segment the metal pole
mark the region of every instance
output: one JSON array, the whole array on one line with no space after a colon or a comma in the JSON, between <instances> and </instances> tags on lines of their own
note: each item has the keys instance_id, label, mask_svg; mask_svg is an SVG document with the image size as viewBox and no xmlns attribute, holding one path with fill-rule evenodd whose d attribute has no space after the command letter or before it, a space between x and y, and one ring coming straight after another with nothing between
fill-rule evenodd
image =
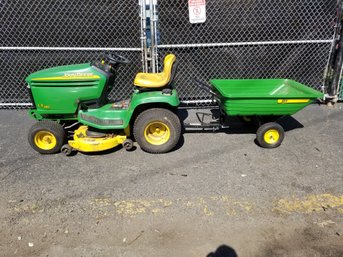
<instances>
[{"instance_id":1,"label":"metal pole","mask_svg":"<svg viewBox=\"0 0 343 257\"><path fill-rule=\"evenodd\" d=\"M333 36L333 41L329 57L328 63L324 80L324 87L327 94L327 100L333 102L337 100L337 88L339 81L339 74L336 74L338 65L342 65L342 57L339 55L342 55L342 39L343 41L342 34L342 16L343 6L341 0L337 0L337 11L335 28Z\"/></svg>"},{"instance_id":2,"label":"metal pole","mask_svg":"<svg viewBox=\"0 0 343 257\"><path fill-rule=\"evenodd\" d=\"M158 24L157 25L158 19L157 4L157 0L153 0L153 21L155 25L154 26L154 30L155 42L154 47L155 45L154 54L153 58L155 59L155 62L157 73L159 69L158 56L158 37L157 33L158 29L157 30Z\"/></svg>"},{"instance_id":3,"label":"metal pole","mask_svg":"<svg viewBox=\"0 0 343 257\"><path fill-rule=\"evenodd\" d=\"M332 84L332 88L331 93L333 97L337 97L339 92L338 93L339 84L341 76L342 67L343 59L343 36L342 34L341 39L339 45L339 49L336 55L336 60L334 70L334 76Z\"/></svg>"},{"instance_id":4,"label":"metal pole","mask_svg":"<svg viewBox=\"0 0 343 257\"><path fill-rule=\"evenodd\" d=\"M147 72L148 70L148 66L147 45L146 26L146 4L145 0L140 0L139 2L141 9L141 14L140 12L141 20L141 44L142 50L141 48L142 54L142 60L143 72Z\"/></svg>"},{"instance_id":5,"label":"metal pole","mask_svg":"<svg viewBox=\"0 0 343 257\"><path fill-rule=\"evenodd\" d=\"M150 13L150 26L151 44L151 64L152 72L155 73L156 73L156 69L155 54L156 45L155 44L155 33L154 35L155 28L154 15L153 10L154 6L153 1L155 0L151 0L149 1L150 7L149 9Z\"/></svg>"},{"instance_id":6,"label":"metal pole","mask_svg":"<svg viewBox=\"0 0 343 257\"><path fill-rule=\"evenodd\" d=\"M343 19L343 3L339 2L338 14L337 21L337 28L339 37L338 39L337 46L338 50L336 51L336 55L335 62L333 70L334 74L334 77L332 83L331 92L330 92L334 98L336 98L337 101L339 84L340 81L342 68L343 60L343 29L342 25Z\"/></svg>"}]
</instances>

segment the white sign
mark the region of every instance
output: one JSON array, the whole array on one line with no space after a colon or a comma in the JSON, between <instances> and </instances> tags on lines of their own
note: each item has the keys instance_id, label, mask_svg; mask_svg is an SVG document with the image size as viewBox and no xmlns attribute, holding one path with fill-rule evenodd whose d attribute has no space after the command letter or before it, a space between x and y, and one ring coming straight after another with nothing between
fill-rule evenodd
<instances>
[{"instance_id":1,"label":"white sign","mask_svg":"<svg viewBox=\"0 0 343 257\"><path fill-rule=\"evenodd\" d=\"M206 1L204 0L188 0L189 6L189 15L190 23L204 23L206 20Z\"/></svg>"}]
</instances>

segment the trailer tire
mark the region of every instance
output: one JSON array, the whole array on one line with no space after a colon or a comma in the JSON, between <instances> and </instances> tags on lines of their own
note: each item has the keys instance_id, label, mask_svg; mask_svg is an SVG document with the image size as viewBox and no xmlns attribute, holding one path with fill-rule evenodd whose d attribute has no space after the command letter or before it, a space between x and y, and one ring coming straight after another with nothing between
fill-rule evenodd
<instances>
[{"instance_id":1,"label":"trailer tire","mask_svg":"<svg viewBox=\"0 0 343 257\"><path fill-rule=\"evenodd\" d=\"M256 135L256 139L259 145L264 148L276 148L280 146L284 138L285 134L284 130L280 124L274 122L270 122L262 125L258 128Z\"/></svg>"},{"instance_id":2,"label":"trailer tire","mask_svg":"<svg viewBox=\"0 0 343 257\"><path fill-rule=\"evenodd\" d=\"M176 114L171 111L167 109L159 108L153 108L144 111L138 115L134 123L133 131L135 139L142 149L147 152L157 154L165 153L171 151L176 146L179 141L181 134L181 125L180 120Z\"/></svg>"},{"instance_id":3,"label":"trailer tire","mask_svg":"<svg viewBox=\"0 0 343 257\"><path fill-rule=\"evenodd\" d=\"M28 139L29 143L34 150L42 154L52 154L60 152L61 148L65 141L66 135L63 127L58 123L54 121L44 120L45 121L40 121L34 124L30 129L28 135Z\"/></svg>"}]
</instances>

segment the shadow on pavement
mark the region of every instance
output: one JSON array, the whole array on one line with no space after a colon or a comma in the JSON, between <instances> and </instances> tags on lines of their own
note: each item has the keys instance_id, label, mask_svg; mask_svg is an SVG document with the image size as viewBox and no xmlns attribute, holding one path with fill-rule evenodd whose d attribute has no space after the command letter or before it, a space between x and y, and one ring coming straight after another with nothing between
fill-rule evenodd
<instances>
[{"instance_id":1,"label":"shadow on pavement","mask_svg":"<svg viewBox=\"0 0 343 257\"><path fill-rule=\"evenodd\" d=\"M227 128L219 129L214 130L209 128L205 129L199 128L191 128L183 129L183 132L190 133L215 133L238 134L255 134L259 125L258 126L257 120L252 120L249 122L243 120L242 117L234 116L229 116L226 124ZM280 124L284 128L285 132L304 127L301 123L291 116L286 116L279 118L276 122ZM186 110L180 110L178 114L182 122L183 123L188 122L187 118L192 118L192 115L195 123L200 123L196 118L195 113L191 114ZM220 115L219 109L210 109L210 115L215 119L219 119ZM268 121L264 121L265 124ZM270 118L268 116L266 119ZM204 122L208 122L208 120Z\"/></svg>"},{"instance_id":2,"label":"shadow on pavement","mask_svg":"<svg viewBox=\"0 0 343 257\"><path fill-rule=\"evenodd\" d=\"M286 116L282 118L281 118L278 123L284 128L285 132L293 130L304 127L301 123L291 116Z\"/></svg>"},{"instance_id":3,"label":"shadow on pavement","mask_svg":"<svg viewBox=\"0 0 343 257\"><path fill-rule=\"evenodd\" d=\"M235 250L229 246L225 245L220 245L215 252L213 252L209 253L206 257L238 257L238 256Z\"/></svg>"}]
</instances>

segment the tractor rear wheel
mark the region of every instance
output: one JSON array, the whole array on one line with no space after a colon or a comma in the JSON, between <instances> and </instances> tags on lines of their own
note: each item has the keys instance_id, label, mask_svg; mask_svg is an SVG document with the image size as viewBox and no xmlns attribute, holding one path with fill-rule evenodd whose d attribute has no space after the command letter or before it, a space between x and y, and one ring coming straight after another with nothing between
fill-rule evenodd
<instances>
[{"instance_id":1,"label":"tractor rear wheel","mask_svg":"<svg viewBox=\"0 0 343 257\"><path fill-rule=\"evenodd\" d=\"M61 148L65 141L66 136L65 132L63 128L58 122L45 120L44 121L40 121L36 123L31 127L29 131L28 138L29 143L33 149L42 154L51 154L60 152Z\"/></svg>"},{"instance_id":2,"label":"tractor rear wheel","mask_svg":"<svg viewBox=\"0 0 343 257\"><path fill-rule=\"evenodd\" d=\"M134 123L133 133L135 138L137 142L144 151L157 154L169 152L176 146L179 141L181 134L181 124L179 119L177 115L171 111L167 109L158 108L154 108L143 111L136 119Z\"/></svg>"}]
</instances>

